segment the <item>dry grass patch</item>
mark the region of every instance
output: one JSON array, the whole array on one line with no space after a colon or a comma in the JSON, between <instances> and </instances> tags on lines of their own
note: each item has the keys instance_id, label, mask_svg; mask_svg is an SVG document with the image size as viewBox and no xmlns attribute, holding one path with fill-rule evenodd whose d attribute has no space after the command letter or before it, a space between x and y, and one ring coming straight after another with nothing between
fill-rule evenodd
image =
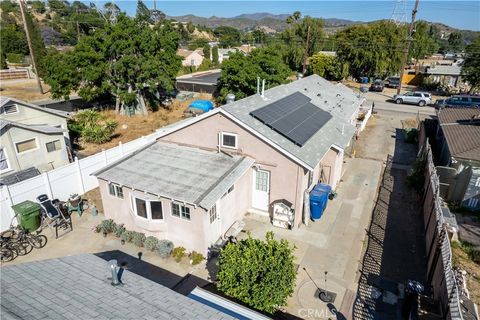
<instances>
[{"instance_id":1,"label":"dry grass patch","mask_svg":"<svg viewBox=\"0 0 480 320\"><path fill-rule=\"evenodd\" d=\"M42 100L51 99L51 96L49 92L50 88L47 84L42 83L44 93L40 93L38 90L37 83L35 79L26 79L22 80L18 79L19 80L4 80L0 81L0 95L10 97L25 101L30 102L38 100Z\"/></svg>"},{"instance_id":2,"label":"dry grass patch","mask_svg":"<svg viewBox=\"0 0 480 320\"><path fill-rule=\"evenodd\" d=\"M453 242L452 245L453 265L467 272L466 278L467 280L467 287L469 291L471 300L476 304L480 304L480 265L471 260L468 254L461 245L457 242Z\"/></svg>"}]
</instances>

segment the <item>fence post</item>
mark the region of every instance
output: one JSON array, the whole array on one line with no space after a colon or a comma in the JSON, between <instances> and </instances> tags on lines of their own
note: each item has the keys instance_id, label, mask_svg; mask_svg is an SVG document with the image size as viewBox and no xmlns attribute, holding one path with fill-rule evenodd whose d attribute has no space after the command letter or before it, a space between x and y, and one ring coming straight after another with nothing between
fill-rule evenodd
<instances>
[{"instance_id":1,"label":"fence post","mask_svg":"<svg viewBox=\"0 0 480 320\"><path fill-rule=\"evenodd\" d=\"M47 191L47 195L48 195L50 199L54 199L50 181L49 178L48 172L44 172L42 175L44 180L44 183L46 187Z\"/></svg>"},{"instance_id":2,"label":"fence post","mask_svg":"<svg viewBox=\"0 0 480 320\"><path fill-rule=\"evenodd\" d=\"M80 189L81 193L79 194L83 194L85 193L85 189L83 181L83 177L82 175L80 163L77 156L76 158L75 156L75 162L78 176L80 184Z\"/></svg>"},{"instance_id":3,"label":"fence post","mask_svg":"<svg viewBox=\"0 0 480 320\"><path fill-rule=\"evenodd\" d=\"M104 149L102 149L102 153L104 161L104 165L105 167L108 163L106 150Z\"/></svg>"},{"instance_id":4,"label":"fence post","mask_svg":"<svg viewBox=\"0 0 480 320\"><path fill-rule=\"evenodd\" d=\"M119 145L120 155L122 156L124 155L124 151L122 142L120 141L119 140Z\"/></svg>"}]
</instances>

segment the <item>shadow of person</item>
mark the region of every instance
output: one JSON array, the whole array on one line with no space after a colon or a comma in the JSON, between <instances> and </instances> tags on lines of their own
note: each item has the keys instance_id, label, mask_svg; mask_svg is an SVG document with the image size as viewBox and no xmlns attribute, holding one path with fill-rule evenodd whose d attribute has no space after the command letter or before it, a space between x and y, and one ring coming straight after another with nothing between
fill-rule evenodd
<instances>
[{"instance_id":1,"label":"shadow of person","mask_svg":"<svg viewBox=\"0 0 480 320\"><path fill-rule=\"evenodd\" d=\"M347 319L342 313L338 312L336 308L332 303L328 303L327 306L331 314L335 315L337 320L345 320Z\"/></svg>"}]
</instances>

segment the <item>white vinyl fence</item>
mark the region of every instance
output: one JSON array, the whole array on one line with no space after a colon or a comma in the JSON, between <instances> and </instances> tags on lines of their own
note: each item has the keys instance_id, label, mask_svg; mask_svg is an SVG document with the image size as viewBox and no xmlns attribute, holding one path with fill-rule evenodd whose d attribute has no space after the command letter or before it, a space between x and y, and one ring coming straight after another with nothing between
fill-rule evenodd
<instances>
[{"instance_id":1,"label":"white vinyl fence","mask_svg":"<svg viewBox=\"0 0 480 320\"><path fill-rule=\"evenodd\" d=\"M67 200L70 195L74 193L81 194L98 187L98 179L90 174L113 162L156 140L162 133L156 132L149 135L123 144L120 142L118 146L101 152L80 160L76 159L73 163L51 170L40 175L9 186L1 186L0 191L0 230L4 230L8 228L14 216L11 206L20 202L27 200L36 201L36 197L41 194L46 194L52 199Z\"/></svg>"}]
</instances>

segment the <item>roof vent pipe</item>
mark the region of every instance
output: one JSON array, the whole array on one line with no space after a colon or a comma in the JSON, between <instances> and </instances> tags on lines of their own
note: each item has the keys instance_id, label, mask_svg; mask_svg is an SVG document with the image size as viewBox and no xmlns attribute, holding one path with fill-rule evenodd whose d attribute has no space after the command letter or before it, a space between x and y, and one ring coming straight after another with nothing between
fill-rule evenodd
<instances>
[{"instance_id":1,"label":"roof vent pipe","mask_svg":"<svg viewBox=\"0 0 480 320\"><path fill-rule=\"evenodd\" d=\"M226 98L226 102L227 104L231 103L235 101L235 95L232 93L228 93L230 94L227 94Z\"/></svg>"},{"instance_id":2,"label":"roof vent pipe","mask_svg":"<svg viewBox=\"0 0 480 320\"><path fill-rule=\"evenodd\" d=\"M257 94L260 94L260 78L261 77L257 76Z\"/></svg>"},{"instance_id":3,"label":"roof vent pipe","mask_svg":"<svg viewBox=\"0 0 480 320\"><path fill-rule=\"evenodd\" d=\"M263 99L264 97L265 83L265 79L263 79L262 82L262 92L261 95Z\"/></svg>"}]
</instances>

